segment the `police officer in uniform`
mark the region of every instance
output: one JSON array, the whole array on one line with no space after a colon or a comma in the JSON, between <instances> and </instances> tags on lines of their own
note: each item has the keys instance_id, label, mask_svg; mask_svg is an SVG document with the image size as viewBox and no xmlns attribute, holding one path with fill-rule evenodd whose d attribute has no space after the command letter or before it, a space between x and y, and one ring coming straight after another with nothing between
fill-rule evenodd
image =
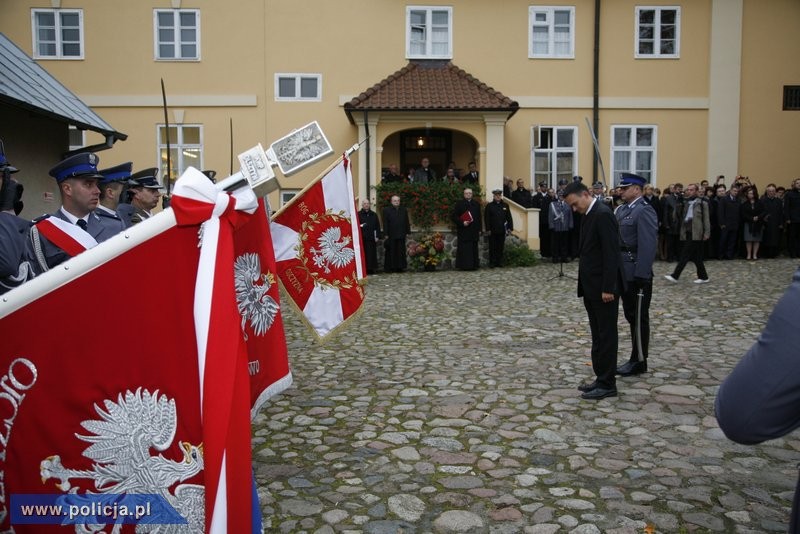
<instances>
[{"instance_id":1,"label":"police officer in uniform","mask_svg":"<svg viewBox=\"0 0 800 534\"><path fill-rule=\"evenodd\" d=\"M124 220L118 215L116 210L119 204L120 197L123 192L124 184L131 177L132 162L128 162L106 169L98 171L103 176L98 182L98 186L100 190L100 198L95 214L99 216L101 223L108 228L112 235L121 232L128 226Z\"/></svg>"},{"instance_id":2,"label":"police officer in uniform","mask_svg":"<svg viewBox=\"0 0 800 534\"><path fill-rule=\"evenodd\" d=\"M32 266L25 258L27 233L32 223L17 216L15 212L15 202L21 201L21 190L22 186L10 176L19 170L10 164L6 158L2 141L0 141L0 294L16 287L35 276Z\"/></svg>"},{"instance_id":3,"label":"police officer in uniform","mask_svg":"<svg viewBox=\"0 0 800 534\"><path fill-rule=\"evenodd\" d=\"M513 229L513 221L508 204L502 200L503 191L500 188L493 190L493 201L487 204L485 208L485 222L486 230L489 235L489 264L491 268L502 266L505 241L506 237Z\"/></svg>"},{"instance_id":4,"label":"police officer in uniform","mask_svg":"<svg viewBox=\"0 0 800 534\"><path fill-rule=\"evenodd\" d=\"M130 178L128 192L129 204L121 204L116 211L129 226L140 222L152 216L152 210L157 206L161 193L161 186L157 180L158 168L148 168L133 174Z\"/></svg>"},{"instance_id":5,"label":"police officer in uniform","mask_svg":"<svg viewBox=\"0 0 800 534\"><path fill-rule=\"evenodd\" d=\"M103 177L97 170L99 159L94 153L79 153L65 159L48 172L57 182L62 202L61 207L54 213L37 218L31 230L28 255L36 265L37 271L44 272L67 260L83 249L88 249L116 234L100 223L100 217L94 213L98 205L100 191L96 182ZM79 248L65 247L55 244L61 234L66 234L73 241L79 244ZM49 219L48 225L42 223Z\"/></svg>"},{"instance_id":6,"label":"police officer in uniform","mask_svg":"<svg viewBox=\"0 0 800 534\"><path fill-rule=\"evenodd\" d=\"M631 327L632 350L629 361L616 369L616 373L621 376L633 376L646 372L650 329L649 320L649 309L652 293L653 265L657 248L658 219L654 208L647 203L643 196L643 190L646 180L641 176L622 172L619 186L624 203L614 211L619 224L621 256L626 286L621 297L625 317ZM643 361L639 361L639 347ZM637 325L637 309L639 314L639 320Z\"/></svg>"}]
</instances>

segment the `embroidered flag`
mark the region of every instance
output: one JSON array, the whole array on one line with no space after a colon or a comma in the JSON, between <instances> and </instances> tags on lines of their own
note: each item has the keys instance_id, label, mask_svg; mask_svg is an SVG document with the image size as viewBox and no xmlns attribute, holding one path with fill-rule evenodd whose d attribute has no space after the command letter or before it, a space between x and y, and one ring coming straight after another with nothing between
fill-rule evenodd
<instances>
[{"instance_id":1,"label":"embroidered flag","mask_svg":"<svg viewBox=\"0 0 800 534\"><path fill-rule=\"evenodd\" d=\"M251 405L247 347L240 327L234 277L234 236L253 216L239 210L255 210L255 198L239 198L202 187L212 184L198 171L191 169L176 184L173 207L64 263L65 269L52 270L5 294L0 306L0 409L4 424L0 429L0 494L160 494L188 524L190 532L251 532L253 506L249 414ZM145 280L153 291L128 295L119 313L98 309L93 298L99 287L114 287L122 280ZM0 532L10 529L9 499L0 499ZM41 532L41 525L14 525L15 532ZM198 249L198 228L203 223L202 248ZM184 188L186 175L193 180Z\"/></svg>"},{"instance_id":2,"label":"embroidered flag","mask_svg":"<svg viewBox=\"0 0 800 534\"><path fill-rule=\"evenodd\" d=\"M343 157L342 162L302 192L273 217L271 230L279 280L294 304L301 310L306 321L319 338L323 338L347 321L360 309L364 296L361 280L364 273L360 231L357 218L349 160Z\"/></svg>"},{"instance_id":3,"label":"embroidered flag","mask_svg":"<svg viewBox=\"0 0 800 534\"><path fill-rule=\"evenodd\" d=\"M246 342L248 357L248 371L250 376L251 418L255 416L261 407L268 399L289 387L292 381L284 330L276 265L264 199L260 199L257 211L243 226L236 231L234 239L235 253L234 271L236 296L242 334Z\"/></svg>"},{"instance_id":4,"label":"embroidered flag","mask_svg":"<svg viewBox=\"0 0 800 534\"><path fill-rule=\"evenodd\" d=\"M104 263L92 261L113 239L65 263L71 276L64 284L52 283L64 270L49 271L4 295L12 305L18 299L28 303L10 313L0 304L0 383L4 384L0 412L5 423L0 431L0 463L2 494L131 493L164 494L194 532L202 532L205 520L204 433L201 419L197 353L193 343L194 325L191 309L198 258L197 228L172 228ZM119 287L121 281L146 281L150 290L127 295L122 306L98 309L96 296L100 287ZM0 501L0 532L10 530L9 499ZM14 532L42 533L42 525L14 525ZM76 268L76 261L89 261L93 268ZM154 258L170 258L152 269Z\"/></svg>"}]
</instances>

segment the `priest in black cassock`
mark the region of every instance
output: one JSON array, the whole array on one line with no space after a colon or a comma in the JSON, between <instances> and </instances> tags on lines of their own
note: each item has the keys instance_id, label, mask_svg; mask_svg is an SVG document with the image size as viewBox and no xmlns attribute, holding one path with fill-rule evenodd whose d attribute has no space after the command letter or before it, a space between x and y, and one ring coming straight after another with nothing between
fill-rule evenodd
<instances>
[{"instance_id":1,"label":"priest in black cassock","mask_svg":"<svg viewBox=\"0 0 800 534\"><path fill-rule=\"evenodd\" d=\"M410 221L406 207L400 205L400 197L396 195L391 197L391 205L387 206L383 209L383 226L386 239L384 243L385 250L384 267L384 272L402 272L407 268L406 251L406 238L410 231Z\"/></svg>"},{"instance_id":2,"label":"priest in black cassock","mask_svg":"<svg viewBox=\"0 0 800 534\"><path fill-rule=\"evenodd\" d=\"M479 203L473 199L473 191L468 188L463 191L464 198L456 203L452 212L452 220L457 230L457 243L455 267L462 270L475 270L479 268L480 260L478 248L482 225L482 216Z\"/></svg>"},{"instance_id":3,"label":"priest in black cassock","mask_svg":"<svg viewBox=\"0 0 800 534\"><path fill-rule=\"evenodd\" d=\"M361 230L362 246L364 253L367 274L374 274L377 270L378 266L377 255L377 243L382 237L379 221L376 213L371 210L371 205L370 200L366 199L362 201L362 208L358 213L358 217Z\"/></svg>"}]
</instances>

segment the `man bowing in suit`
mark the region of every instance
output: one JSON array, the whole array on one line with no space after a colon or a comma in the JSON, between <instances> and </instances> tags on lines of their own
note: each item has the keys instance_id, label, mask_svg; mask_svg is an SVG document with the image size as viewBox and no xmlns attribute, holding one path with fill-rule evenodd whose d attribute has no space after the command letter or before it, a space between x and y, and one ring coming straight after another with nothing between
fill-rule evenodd
<instances>
[{"instance_id":1,"label":"man bowing in suit","mask_svg":"<svg viewBox=\"0 0 800 534\"><path fill-rule=\"evenodd\" d=\"M615 372L618 346L618 334L617 327L619 295L622 289L622 272L618 223L611 209L593 196L582 182L573 181L564 188L564 198L572 210L582 215L579 249L578 296L583 298L590 325L592 340L592 365L596 378L592 383L579 386L583 399L596 400L617 395Z\"/></svg>"}]
</instances>

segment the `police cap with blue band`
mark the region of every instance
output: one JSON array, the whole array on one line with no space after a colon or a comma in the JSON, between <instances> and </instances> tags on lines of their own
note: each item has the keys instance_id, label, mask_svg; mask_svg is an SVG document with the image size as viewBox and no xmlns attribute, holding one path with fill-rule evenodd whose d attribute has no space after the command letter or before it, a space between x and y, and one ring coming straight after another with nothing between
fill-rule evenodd
<instances>
[{"instance_id":1,"label":"police cap with blue band","mask_svg":"<svg viewBox=\"0 0 800 534\"><path fill-rule=\"evenodd\" d=\"M100 159L93 153L84 152L69 157L63 160L49 171L50 175L55 178L58 183L70 178L90 178L101 179L102 175L97 171L97 165Z\"/></svg>"},{"instance_id":2,"label":"police cap with blue band","mask_svg":"<svg viewBox=\"0 0 800 534\"><path fill-rule=\"evenodd\" d=\"M132 162L127 162L119 165L98 171L103 177L100 181L101 184L108 184L113 182L124 181L128 180L130 178L132 170Z\"/></svg>"}]
</instances>

